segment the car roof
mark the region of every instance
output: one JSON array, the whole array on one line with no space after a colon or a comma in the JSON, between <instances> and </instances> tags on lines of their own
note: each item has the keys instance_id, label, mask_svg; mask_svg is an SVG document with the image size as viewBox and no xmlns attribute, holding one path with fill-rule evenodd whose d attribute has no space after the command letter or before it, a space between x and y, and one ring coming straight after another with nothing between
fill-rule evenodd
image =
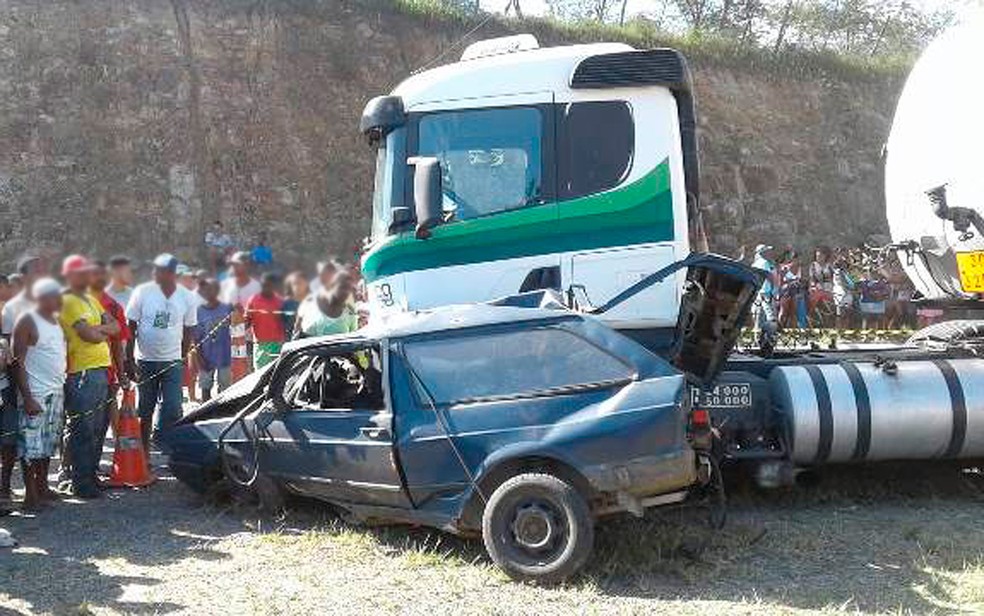
<instances>
[{"instance_id":1,"label":"car roof","mask_svg":"<svg viewBox=\"0 0 984 616\"><path fill-rule=\"evenodd\" d=\"M463 304L444 306L426 310L397 313L382 319L378 322L351 334L334 335L300 339L286 344L283 351L291 351L323 345L397 338L486 326L581 319L585 317L565 309L520 307L489 304Z\"/></svg>"}]
</instances>

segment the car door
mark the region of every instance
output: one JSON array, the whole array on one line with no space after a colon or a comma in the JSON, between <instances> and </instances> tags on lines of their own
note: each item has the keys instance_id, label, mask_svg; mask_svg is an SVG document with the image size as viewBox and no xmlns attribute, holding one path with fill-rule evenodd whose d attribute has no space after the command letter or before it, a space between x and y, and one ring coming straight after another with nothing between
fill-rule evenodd
<instances>
[{"instance_id":1,"label":"car door","mask_svg":"<svg viewBox=\"0 0 984 616\"><path fill-rule=\"evenodd\" d=\"M384 372L383 359L376 345L344 344L298 351L282 360L271 389L272 408L265 410L257 420L261 435L261 468L294 492L334 502L403 507L409 506L396 465L392 437L392 419L382 378ZM364 388L361 394L338 396L330 380L353 370L360 370Z\"/></svg>"},{"instance_id":2,"label":"car door","mask_svg":"<svg viewBox=\"0 0 984 616\"><path fill-rule=\"evenodd\" d=\"M634 381L634 368L570 330L557 325L519 324L411 338L402 341L393 360L393 390L399 412L397 418L398 447L409 493L418 507L427 507L461 493L493 453L519 448L547 450L560 434L580 435L597 415L621 411L623 403L615 394ZM599 441L583 438L578 442L589 447ZM629 395L631 407L639 402ZM562 457L574 451L558 452Z\"/></svg>"}]
</instances>

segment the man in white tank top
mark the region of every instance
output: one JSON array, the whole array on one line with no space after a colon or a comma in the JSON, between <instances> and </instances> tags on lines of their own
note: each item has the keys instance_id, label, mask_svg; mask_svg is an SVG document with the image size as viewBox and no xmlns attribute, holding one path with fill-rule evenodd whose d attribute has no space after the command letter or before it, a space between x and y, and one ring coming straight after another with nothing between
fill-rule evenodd
<instances>
[{"instance_id":1,"label":"man in white tank top","mask_svg":"<svg viewBox=\"0 0 984 616\"><path fill-rule=\"evenodd\" d=\"M13 354L16 359L12 374L22 402L19 427L19 452L26 465L24 509L36 511L45 501L55 499L55 494L49 487L47 481L49 465L61 436L64 418L64 386L66 375L66 340L56 316L62 304L61 286L52 278L43 278L33 283L32 290L37 304L35 308L23 314L16 322L13 333Z\"/></svg>"}]
</instances>

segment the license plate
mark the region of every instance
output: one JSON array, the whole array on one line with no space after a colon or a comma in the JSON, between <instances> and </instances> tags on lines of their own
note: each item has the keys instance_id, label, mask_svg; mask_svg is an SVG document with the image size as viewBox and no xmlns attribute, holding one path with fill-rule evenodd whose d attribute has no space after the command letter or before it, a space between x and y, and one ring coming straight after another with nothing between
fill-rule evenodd
<instances>
[{"instance_id":1,"label":"license plate","mask_svg":"<svg viewBox=\"0 0 984 616\"><path fill-rule=\"evenodd\" d=\"M961 252L956 254L958 272L962 289L968 293L984 293L984 251L974 251L970 252Z\"/></svg>"},{"instance_id":2,"label":"license plate","mask_svg":"<svg viewBox=\"0 0 984 616\"><path fill-rule=\"evenodd\" d=\"M750 383L737 382L717 385L713 389L704 391L695 388L691 389L691 398L693 407L706 409L721 408L751 408L753 405L751 387Z\"/></svg>"}]
</instances>

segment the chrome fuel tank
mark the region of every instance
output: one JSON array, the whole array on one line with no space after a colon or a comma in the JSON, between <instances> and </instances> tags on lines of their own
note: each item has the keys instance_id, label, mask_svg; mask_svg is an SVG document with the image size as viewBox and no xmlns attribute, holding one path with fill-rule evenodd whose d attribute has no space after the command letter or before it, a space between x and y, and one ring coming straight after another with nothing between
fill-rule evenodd
<instances>
[{"instance_id":1,"label":"chrome fuel tank","mask_svg":"<svg viewBox=\"0 0 984 616\"><path fill-rule=\"evenodd\" d=\"M934 359L893 362L890 368L870 362L844 362L836 364L790 366L774 369L769 378L772 401L787 426L792 460L801 464L873 460L950 458L984 456L984 359Z\"/></svg>"}]
</instances>

